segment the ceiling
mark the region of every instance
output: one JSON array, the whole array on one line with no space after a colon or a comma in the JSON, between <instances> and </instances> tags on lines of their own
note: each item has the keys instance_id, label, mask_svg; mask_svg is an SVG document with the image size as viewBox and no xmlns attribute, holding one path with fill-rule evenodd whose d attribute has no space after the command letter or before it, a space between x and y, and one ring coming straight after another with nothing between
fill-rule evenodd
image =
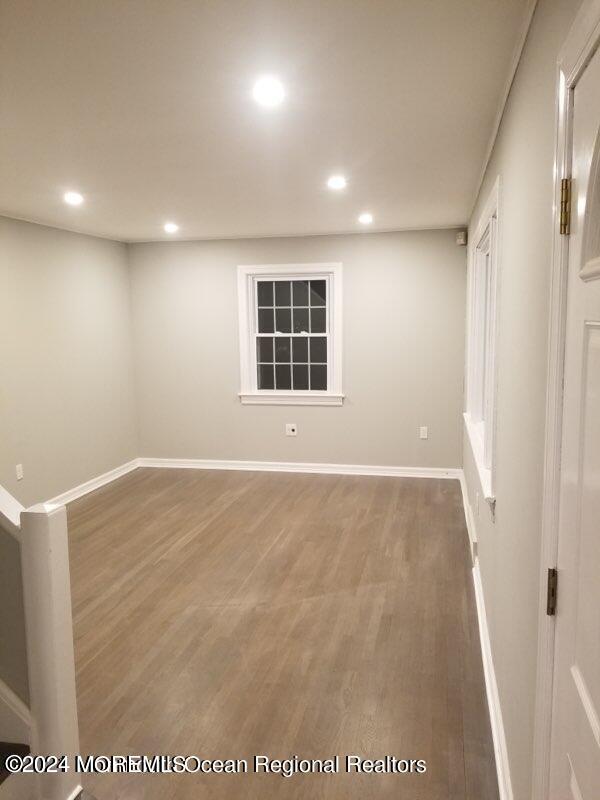
<instances>
[{"instance_id":1,"label":"ceiling","mask_svg":"<svg viewBox=\"0 0 600 800\"><path fill-rule=\"evenodd\" d=\"M467 221L529 0L145 0L0 0L0 214L126 241L164 239L163 225L168 219L179 223L178 239L356 232L358 213L369 210L375 216L371 231L454 226ZM288 94L280 108L267 110L257 106L251 95L253 81L264 72L279 75ZM349 186L340 193L326 189L326 178L337 171L346 174ZM61 199L67 189L82 192L86 202L74 209Z\"/></svg>"}]
</instances>

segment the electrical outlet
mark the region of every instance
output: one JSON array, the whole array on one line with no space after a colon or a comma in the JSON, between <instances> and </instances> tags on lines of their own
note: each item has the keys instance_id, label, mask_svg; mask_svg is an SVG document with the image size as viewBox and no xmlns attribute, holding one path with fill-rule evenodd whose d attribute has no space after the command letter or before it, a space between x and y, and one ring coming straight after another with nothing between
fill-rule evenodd
<instances>
[{"instance_id":1,"label":"electrical outlet","mask_svg":"<svg viewBox=\"0 0 600 800\"><path fill-rule=\"evenodd\" d=\"M421 440L425 440L428 439L428 427L426 426L421 426L420 429L419 435Z\"/></svg>"},{"instance_id":2,"label":"electrical outlet","mask_svg":"<svg viewBox=\"0 0 600 800\"><path fill-rule=\"evenodd\" d=\"M297 436L297 427L295 423L287 423L285 426L285 432L286 436Z\"/></svg>"},{"instance_id":3,"label":"electrical outlet","mask_svg":"<svg viewBox=\"0 0 600 800\"><path fill-rule=\"evenodd\" d=\"M17 464L15 469L16 475L17 480L22 480L24 476L23 468L23 464Z\"/></svg>"}]
</instances>

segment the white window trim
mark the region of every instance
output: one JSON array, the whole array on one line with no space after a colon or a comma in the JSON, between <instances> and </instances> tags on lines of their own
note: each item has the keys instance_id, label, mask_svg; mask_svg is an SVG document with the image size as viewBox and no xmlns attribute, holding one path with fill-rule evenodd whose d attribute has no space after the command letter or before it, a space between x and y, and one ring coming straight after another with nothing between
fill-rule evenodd
<instances>
[{"instance_id":1,"label":"white window trim","mask_svg":"<svg viewBox=\"0 0 600 800\"><path fill-rule=\"evenodd\" d=\"M483 494L486 500L493 505L495 501L495 460L497 377L497 330L499 283L500 251L499 207L500 201L500 178L495 183L470 239L472 243L469 248L468 305L467 377L466 408L464 415L465 426L478 472ZM480 305L477 301L477 292L482 290L477 284L478 272L478 260L488 248L491 257L489 263L490 274L488 286L489 290L486 300L488 323L487 327L488 335L486 346L486 364L482 363L480 346L483 324ZM483 398L476 397L483 386Z\"/></svg>"},{"instance_id":2,"label":"white window trim","mask_svg":"<svg viewBox=\"0 0 600 800\"><path fill-rule=\"evenodd\" d=\"M342 406L344 398L342 391L342 302L343 291L341 263L310 263L306 264L262 265L238 265L239 340L240 344L240 369L241 387L239 395L242 404L261 405L303 405ZM257 385L256 354L254 323L254 288L256 277L279 279L283 276L304 279L308 276L328 279L329 285L328 309L329 314L328 361L329 386L327 391L314 391L300 392L296 391L258 390Z\"/></svg>"}]
</instances>

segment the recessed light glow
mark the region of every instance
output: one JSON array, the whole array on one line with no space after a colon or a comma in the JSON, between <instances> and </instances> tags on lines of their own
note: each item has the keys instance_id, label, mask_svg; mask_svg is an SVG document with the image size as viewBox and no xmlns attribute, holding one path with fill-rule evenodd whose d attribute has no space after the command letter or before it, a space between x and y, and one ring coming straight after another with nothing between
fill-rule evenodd
<instances>
[{"instance_id":1,"label":"recessed light glow","mask_svg":"<svg viewBox=\"0 0 600 800\"><path fill-rule=\"evenodd\" d=\"M175 233L178 231L179 227L176 223L172 222L168 222L164 224L164 231L170 234Z\"/></svg>"},{"instance_id":2,"label":"recessed light glow","mask_svg":"<svg viewBox=\"0 0 600 800\"><path fill-rule=\"evenodd\" d=\"M82 204L84 199L80 193L73 191L67 191L64 195L64 201L68 204L73 206L77 206Z\"/></svg>"},{"instance_id":3,"label":"recessed light glow","mask_svg":"<svg viewBox=\"0 0 600 800\"><path fill-rule=\"evenodd\" d=\"M327 181L327 185L330 189L335 190L341 190L347 187L347 179L342 175L332 175Z\"/></svg>"},{"instance_id":4,"label":"recessed light glow","mask_svg":"<svg viewBox=\"0 0 600 800\"><path fill-rule=\"evenodd\" d=\"M367 212L362 212L358 218L359 222L364 225L368 225L372 223L373 221L373 216L371 213Z\"/></svg>"},{"instance_id":5,"label":"recessed light glow","mask_svg":"<svg viewBox=\"0 0 600 800\"><path fill-rule=\"evenodd\" d=\"M255 82L252 93L255 101L262 106L268 108L272 108L281 104L285 97L285 90L281 81L277 77L267 75L260 78Z\"/></svg>"}]
</instances>

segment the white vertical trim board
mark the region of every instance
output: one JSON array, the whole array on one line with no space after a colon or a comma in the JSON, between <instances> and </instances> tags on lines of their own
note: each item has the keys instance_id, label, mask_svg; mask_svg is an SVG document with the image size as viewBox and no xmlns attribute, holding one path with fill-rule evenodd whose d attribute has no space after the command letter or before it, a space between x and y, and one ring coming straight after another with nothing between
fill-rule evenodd
<instances>
[{"instance_id":1,"label":"white vertical trim board","mask_svg":"<svg viewBox=\"0 0 600 800\"><path fill-rule=\"evenodd\" d=\"M466 526L469 540L472 563L475 564L478 554L478 550L477 533L472 508L469 500L465 474L461 469L460 482Z\"/></svg>"},{"instance_id":2,"label":"white vertical trim board","mask_svg":"<svg viewBox=\"0 0 600 800\"><path fill-rule=\"evenodd\" d=\"M560 492L560 459L562 432L564 359L566 332L567 280L569 249L568 237L560 235L559 225L560 213L561 179L571 176L573 109L573 96L577 82L590 58L600 44L600 0L584 0L567 36L558 60L556 92L556 121L554 175L553 240L549 304L550 308L545 429L545 448L543 477L542 532L540 567L540 592L538 604L539 629L534 730L533 779L532 800L549 800L550 753L552 726L552 703L554 680L555 618L546 615L547 568L556 567L558 550L558 512Z\"/></svg>"},{"instance_id":3,"label":"white vertical trim board","mask_svg":"<svg viewBox=\"0 0 600 800\"><path fill-rule=\"evenodd\" d=\"M463 471L460 479L466 524L473 563L472 572L485 683L495 757L500 800L513 800L513 795L505 733L494 666L487 618L484 599L484 594L478 557L477 534L474 515L469 500L465 475Z\"/></svg>"},{"instance_id":4,"label":"white vertical trim board","mask_svg":"<svg viewBox=\"0 0 600 800\"><path fill-rule=\"evenodd\" d=\"M68 544L67 515L65 506L58 506L49 511L41 504L24 511L21 516L21 555L31 717L32 721L31 750L33 754L56 753L73 758L79 751L79 737L78 726ZM45 800L62 800L79 786L76 773L39 774L39 797Z\"/></svg>"},{"instance_id":5,"label":"white vertical trim board","mask_svg":"<svg viewBox=\"0 0 600 800\"><path fill-rule=\"evenodd\" d=\"M490 641L479 562L477 560L473 568L473 580L477 610L484 674L494 748L500 800L513 800L513 794L505 733Z\"/></svg>"}]
</instances>

